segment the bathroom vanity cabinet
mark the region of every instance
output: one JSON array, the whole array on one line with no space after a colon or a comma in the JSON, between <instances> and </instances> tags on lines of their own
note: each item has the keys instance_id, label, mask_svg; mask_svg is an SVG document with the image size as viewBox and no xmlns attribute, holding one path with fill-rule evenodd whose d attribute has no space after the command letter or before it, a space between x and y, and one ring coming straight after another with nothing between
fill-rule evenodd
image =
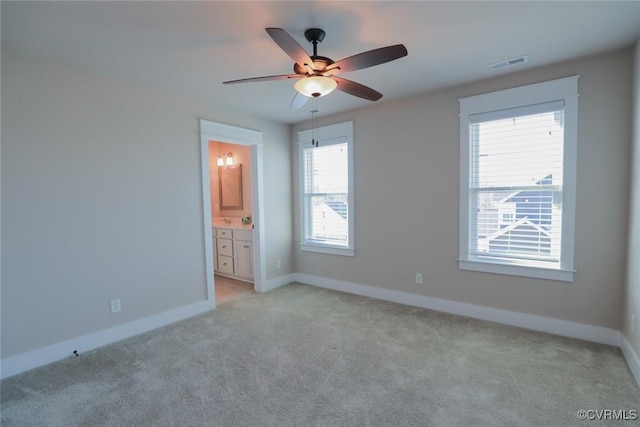
<instances>
[{"instance_id":1,"label":"bathroom vanity cabinet","mask_svg":"<svg viewBox=\"0 0 640 427\"><path fill-rule=\"evenodd\" d=\"M214 267L215 273L226 276L249 282L253 282L253 255L252 238L253 230L247 228L213 227Z\"/></svg>"}]
</instances>

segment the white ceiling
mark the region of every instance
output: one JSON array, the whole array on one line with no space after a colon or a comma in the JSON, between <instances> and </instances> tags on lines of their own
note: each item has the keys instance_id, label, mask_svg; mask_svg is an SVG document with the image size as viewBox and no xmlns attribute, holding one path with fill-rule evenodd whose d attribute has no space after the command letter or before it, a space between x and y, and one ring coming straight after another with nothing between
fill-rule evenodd
<instances>
[{"instance_id":1,"label":"white ceiling","mask_svg":"<svg viewBox=\"0 0 640 427\"><path fill-rule=\"evenodd\" d=\"M309 52L312 48L303 35L305 29L317 26L328 33L318 49L318 54L337 60L371 49L401 43L407 47L409 55L393 62L341 75L381 91L385 96L378 103L440 88L618 48L632 46L640 37L640 1L612 2L525 2L441 2L325 1L277 2L273 1L243 2L13 2L1 1L2 47L118 78L151 86L162 90L284 123L294 123L309 119L309 106L297 111L288 108L294 94L293 81L285 80L223 86L222 81L251 77L292 73L293 62L264 31L265 26L284 28ZM338 91L318 100L320 116L365 106L373 103ZM529 63L498 71L490 71L488 64L516 57L529 54Z\"/></svg>"}]
</instances>

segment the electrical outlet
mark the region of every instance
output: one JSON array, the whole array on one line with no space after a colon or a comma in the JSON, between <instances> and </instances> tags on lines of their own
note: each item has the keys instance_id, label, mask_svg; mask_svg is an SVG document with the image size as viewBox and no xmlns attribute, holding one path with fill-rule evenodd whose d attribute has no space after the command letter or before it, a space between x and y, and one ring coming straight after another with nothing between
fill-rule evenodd
<instances>
[{"instance_id":1,"label":"electrical outlet","mask_svg":"<svg viewBox=\"0 0 640 427\"><path fill-rule=\"evenodd\" d=\"M114 299L110 301L111 309L111 314L116 313L121 311L121 304L120 299Z\"/></svg>"},{"instance_id":2,"label":"electrical outlet","mask_svg":"<svg viewBox=\"0 0 640 427\"><path fill-rule=\"evenodd\" d=\"M423 283L423 274L421 273L417 273L416 276L416 284L418 284L422 285Z\"/></svg>"},{"instance_id":3,"label":"electrical outlet","mask_svg":"<svg viewBox=\"0 0 640 427\"><path fill-rule=\"evenodd\" d=\"M279 269L281 268L281 261L279 258L276 262L276 268Z\"/></svg>"}]
</instances>

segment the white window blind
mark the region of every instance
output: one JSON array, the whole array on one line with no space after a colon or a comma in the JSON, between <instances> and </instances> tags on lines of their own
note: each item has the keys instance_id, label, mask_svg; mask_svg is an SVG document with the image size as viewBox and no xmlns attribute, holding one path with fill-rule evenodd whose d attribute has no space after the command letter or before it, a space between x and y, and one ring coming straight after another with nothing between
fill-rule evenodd
<instances>
[{"instance_id":1,"label":"white window blind","mask_svg":"<svg viewBox=\"0 0 640 427\"><path fill-rule=\"evenodd\" d=\"M304 238L306 242L325 243L341 246L348 246L349 217L348 200L348 149L346 141L339 143L333 140L333 144L319 147L303 147L304 171L304 214L305 219L304 230Z\"/></svg>"},{"instance_id":2,"label":"white window blind","mask_svg":"<svg viewBox=\"0 0 640 427\"><path fill-rule=\"evenodd\" d=\"M344 122L298 133L300 176L300 198L301 250L348 256L354 256L354 225L353 202L354 198L353 161L353 122Z\"/></svg>"},{"instance_id":3,"label":"white window blind","mask_svg":"<svg viewBox=\"0 0 640 427\"><path fill-rule=\"evenodd\" d=\"M460 269L565 281L572 281L574 273L575 213L578 115L578 76L564 78L460 99L460 246L459 265Z\"/></svg>"},{"instance_id":4,"label":"white window blind","mask_svg":"<svg viewBox=\"0 0 640 427\"><path fill-rule=\"evenodd\" d=\"M553 102L469 116L471 148L470 195L471 210L470 239L470 254L488 257L511 258L559 262L561 245L564 120L564 101Z\"/></svg>"}]
</instances>

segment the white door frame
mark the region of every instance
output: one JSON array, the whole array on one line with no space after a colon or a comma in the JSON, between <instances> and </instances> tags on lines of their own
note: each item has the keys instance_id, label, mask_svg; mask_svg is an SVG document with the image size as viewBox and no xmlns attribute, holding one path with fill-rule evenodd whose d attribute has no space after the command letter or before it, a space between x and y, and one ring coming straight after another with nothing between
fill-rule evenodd
<instances>
[{"instance_id":1,"label":"white door frame","mask_svg":"<svg viewBox=\"0 0 640 427\"><path fill-rule=\"evenodd\" d=\"M264 210L263 193L263 136L262 132L201 119L200 125L203 203L203 214L205 245L205 258L207 289L207 299L215 306L215 298L213 258L210 184L209 151L209 141L213 141L248 146L251 150L252 209L252 221L254 225L253 244L254 287L257 292L263 292L266 276L266 266L264 260L264 223L263 214Z\"/></svg>"}]
</instances>

